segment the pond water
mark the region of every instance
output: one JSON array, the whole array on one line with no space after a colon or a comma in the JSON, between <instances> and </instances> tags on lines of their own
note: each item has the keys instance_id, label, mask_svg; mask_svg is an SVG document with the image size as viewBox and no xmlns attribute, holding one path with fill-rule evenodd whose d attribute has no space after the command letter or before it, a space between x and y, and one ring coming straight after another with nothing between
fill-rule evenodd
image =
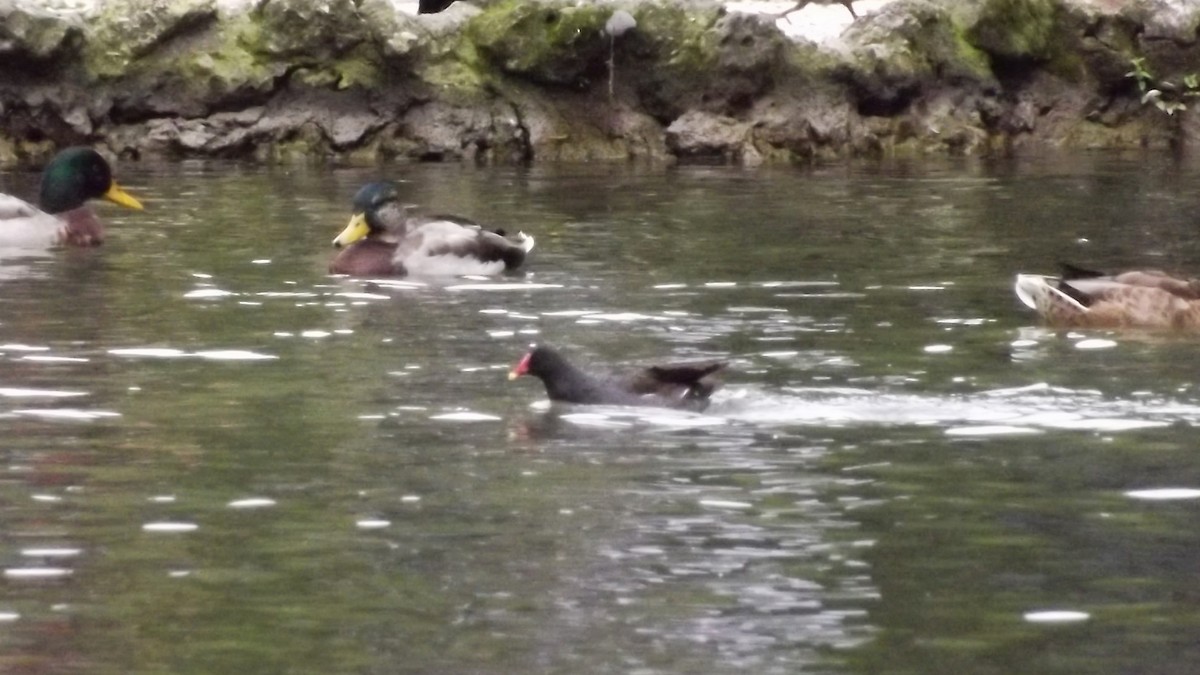
<instances>
[{"instance_id":1,"label":"pond water","mask_svg":"<svg viewBox=\"0 0 1200 675\"><path fill-rule=\"evenodd\" d=\"M398 166L372 170L197 163L120 165L117 175L148 207L140 213L98 206L110 229L105 247L0 263L0 671L31 673L734 673L1190 673L1199 661L1197 390L1198 341L1181 336L1047 331L1012 295L1015 272L1052 272L1061 260L1096 266L1200 267L1198 167L1144 157L1093 156L997 163L958 161L803 169ZM535 235L538 242L523 276L374 284L324 274L355 189L380 174L404 180L412 201ZM597 367L718 356L732 361L726 384L705 413L548 406L536 380L506 381L507 370L535 340ZM33 194L35 174L0 175L2 191Z\"/></svg>"}]
</instances>

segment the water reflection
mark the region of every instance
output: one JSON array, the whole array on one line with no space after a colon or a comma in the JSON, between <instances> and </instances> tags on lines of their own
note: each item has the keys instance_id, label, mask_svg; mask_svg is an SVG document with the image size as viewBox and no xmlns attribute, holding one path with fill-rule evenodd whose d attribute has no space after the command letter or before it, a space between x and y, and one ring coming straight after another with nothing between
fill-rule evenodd
<instances>
[{"instance_id":1,"label":"water reflection","mask_svg":"<svg viewBox=\"0 0 1200 675\"><path fill-rule=\"evenodd\" d=\"M1191 432L1200 412L1189 364L1196 345L1176 337L1052 331L1036 327L1009 292L1012 272L1070 258L1102 266L1195 260L1193 169L1108 158L1077 163L898 165L808 171L586 167L522 170L441 166L389 167L419 203L535 233L540 243L524 275L494 279L354 280L326 277L329 238L344 220L344 200L377 171L226 164L132 165L129 180L150 207L135 218L113 212L105 247L22 262L0 281L0 411L6 587L0 598L7 651L47 672L244 672L925 672L972 672L987 658L1014 672L1081 672L1151 662L1184 672L1195 656L1153 648L1164 640L1190 645L1195 496L1200 486ZM595 366L718 357L733 361L727 384L705 412L547 405L537 383L507 383L505 372L534 340L557 345Z\"/></svg>"}]
</instances>

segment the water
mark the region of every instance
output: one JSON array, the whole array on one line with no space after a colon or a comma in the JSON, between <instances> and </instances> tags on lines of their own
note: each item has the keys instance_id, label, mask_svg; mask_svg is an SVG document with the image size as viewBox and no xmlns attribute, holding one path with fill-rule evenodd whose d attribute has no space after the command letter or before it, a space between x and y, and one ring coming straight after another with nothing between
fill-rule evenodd
<instances>
[{"instance_id":1,"label":"water","mask_svg":"<svg viewBox=\"0 0 1200 675\"><path fill-rule=\"evenodd\" d=\"M1197 168L1138 157L1091 156L1017 163L944 162L803 170L393 167L414 201L536 235L538 244L523 277L373 284L324 276L351 194L376 171L222 164L122 165L118 175L148 206L143 214L99 206L111 232L105 247L0 264L0 671L39 673L678 673L972 673L1191 672L1198 661L1195 562L1200 465L1195 456L1197 342L1180 336L1048 332L1012 296L1015 272L1051 272L1060 259L1098 266L1196 267ZM536 381L507 382L506 371L536 339L592 365L725 356L733 362L727 384L704 414L612 408L549 408ZM4 174L0 189L32 195L36 175Z\"/></svg>"}]
</instances>

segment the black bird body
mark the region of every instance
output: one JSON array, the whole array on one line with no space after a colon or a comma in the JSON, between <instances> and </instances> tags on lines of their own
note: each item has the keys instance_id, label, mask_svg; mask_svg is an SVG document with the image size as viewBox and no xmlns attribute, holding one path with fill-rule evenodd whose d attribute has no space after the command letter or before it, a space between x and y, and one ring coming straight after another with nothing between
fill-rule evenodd
<instances>
[{"instance_id":1,"label":"black bird body","mask_svg":"<svg viewBox=\"0 0 1200 675\"><path fill-rule=\"evenodd\" d=\"M546 346L538 346L526 354L509 373L510 380L527 374L541 379L551 401L574 403L661 407L700 410L707 406L709 398L718 384L713 376L727 365L722 361L710 361L657 365L642 368L628 373L599 375L587 373L569 362L558 352Z\"/></svg>"},{"instance_id":2,"label":"black bird body","mask_svg":"<svg viewBox=\"0 0 1200 675\"><path fill-rule=\"evenodd\" d=\"M418 14L438 13L444 10L456 0L418 0Z\"/></svg>"}]
</instances>

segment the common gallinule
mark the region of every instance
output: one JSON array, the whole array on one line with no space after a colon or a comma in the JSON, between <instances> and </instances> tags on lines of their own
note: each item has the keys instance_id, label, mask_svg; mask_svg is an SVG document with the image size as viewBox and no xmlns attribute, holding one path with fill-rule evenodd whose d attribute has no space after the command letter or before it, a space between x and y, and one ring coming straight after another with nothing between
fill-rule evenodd
<instances>
[{"instance_id":1,"label":"common gallinule","mask_svg":"<svg viewBox=\"0 0 1200 675\"><path fill-rule=\"evenodd\" d=\"M581 404L599 404L666 407L699 410L707 406L708 400L718 383L711 377L727 365L722 361L707 361L649 366L629 373L617 375L595 375L587 373L570 363L554 349L544 345L534 346L509 372L509 380L526 375L534 376L542 380L550 400Z\"/></svg>"}]
</instances>

